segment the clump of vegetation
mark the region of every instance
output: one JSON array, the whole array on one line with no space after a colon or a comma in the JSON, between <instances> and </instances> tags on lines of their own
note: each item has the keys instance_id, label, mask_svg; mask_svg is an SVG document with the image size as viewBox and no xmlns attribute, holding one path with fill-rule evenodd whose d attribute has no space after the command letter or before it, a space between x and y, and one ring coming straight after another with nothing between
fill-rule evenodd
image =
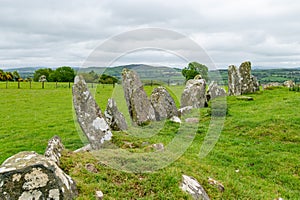
<instances>
[{"instance_id":1,"label":"clump of vegetation","mask_svg":"<svg viewBox=\"0 0 300 200\"><path fill-rule=\"evenodd\" d=\"M187 67L186 67L182 70L182 74L185 78L186 82L187 81L194 78L197 75L201 75L203 79L208 80L208 70L207 66L204 65L196 62L193 62L189 63Z\"/></svg>"},{"instance_id":2,"label":"clump of vegetation","mask_svg":"<svg viewBox=\"0 0 300 200\"><path fill-rule=\"evenodd\" d=\"M50 82L73 82L75 77L75 70L72 68L68 66L63 66L53 70L50 68L43 68L36 70L33 76L33 80L35 81L39 81L39 80L42 75L46 76L46 80Z\"/></svg>"},{"instance_id":3,"label":"clump of vegetation","mask_svg":"<svg viewBox=\"0 0 300 200\"><path fill-rule=\"evenodd\" d=\"M102 74L99 79L99 83L104 84L115 84L119 82L119 80L115 77L105 74Z\"/></svg>"}]
</instances>

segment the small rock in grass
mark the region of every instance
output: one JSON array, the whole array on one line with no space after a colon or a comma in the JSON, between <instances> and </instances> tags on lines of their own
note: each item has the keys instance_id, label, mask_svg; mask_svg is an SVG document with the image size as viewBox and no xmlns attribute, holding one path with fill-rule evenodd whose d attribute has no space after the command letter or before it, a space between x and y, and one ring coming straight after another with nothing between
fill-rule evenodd
<instances>
[{"instance_id":1,"label":"small rock in grass","mask_svg":"<svg viewBox=\"0 0 300 200\"><path fill-rule=\"evenodd\" d=\"M85 167L89 172L94 173L98 173L98 170L97 169L93 164L89 163L85 165Z\"/></svg>"},{"instance_id":2,"label":"small rock in grass","mask_svg":"<svg viewBox=\"0 0 300 200\"><path fill-rule=\"evenodd\" d=\"M170 121L177 123L179 123L180 125L181 121L180 118L176 116L174 116L170 118Z\"/></svg>"},{"instance_id":3,"label":"small rock in grass","mask_svg":"<svg viewBox=\"0 0 300 200\"><path fill-rule=\"evenodd\" d=\"M104 196L102 191L96 191L96 199L98 200L102 200Z\"/></svg>"},{"instance_id":4,"label":"small rock in grass","mask_svg":"<svg viewBox=\"0 0 300 200\"><path fill-rule=\"evenodd\" d=\"M185 119L185 122L188 123L199 123L199 118L189 118Z\"/></svg>"},{"instance_id":5,"label":"small rock in grass","mask_svg":"<svg viewBox=\"0 0 300 200\"><path fill-rule=\"evenodd\" d=\"M238 100L251 101L255 99L253 97L245 96L239 96L235 98Z\"/></svg>"},{"instance_id":6,"label":"small rock in grass","mask_svg":"<svg viewBox=\"0 0 300 200\"><path fill-rule=\"evenodd\" d=\"M222 183L220 183L220 182L213 179L209 177L208 179L208 183L212 185L217 186L217 187L222 193L225 189Z\"/></svg>"},{"instance_id":7,"label":"small rock in grass","mask_svg":"<svg viewBox=\"0 0 300 200\"><path fill-rule=\"evenodd\" d=\"M153 144L152 147L153 148L157 150L158 151L164 151L164 147L163 143L156 143L158 144Z\"/></svg>"},{"instance_id":8,"label":"small rock in grass","mask_svg":"<svg viewBox=\"0 0 300 200\"><path fill-rule=\"evenodd\" d=\"M181 189L186 192L190 194L193 198L193 199L197 199L208 200L210 199L203 187L200 184L195 178L186 175L182 175L182 178Z\"/></svg>"}]
</instances>

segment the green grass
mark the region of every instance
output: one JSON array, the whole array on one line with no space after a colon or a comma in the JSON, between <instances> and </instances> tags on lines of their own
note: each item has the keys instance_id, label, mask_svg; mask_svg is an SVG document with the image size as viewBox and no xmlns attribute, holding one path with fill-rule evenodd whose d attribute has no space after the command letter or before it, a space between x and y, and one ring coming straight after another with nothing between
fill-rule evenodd
<instances>
[{"instance_id":1,"label":"green grass","mask_svg":"<svg viewBox=\"0 0 300 200\"><path fill-rule=\"evenodd\" d=\"M106 199L192 199L180 190L181 175L185 174L195 177L202 185L212 199L274 199L280 197L287 199L298 199L300 195L300 117L298 108L300 104L300 93L288 91L285 87L272 90L267 90L246 96L254 97L254 101L241 101L233 97L227 97L228 112L223 129L218 141L212 151L203 159L199 159L199 152L210 123L210 108L200 109L200 122L193 141L184 154L168 166L153 173L128 173L112 169L88 153L75 154L70 151L65 152L61 162L61 167L76 180L79 191L79 199L94 199L95 190L101 190L104 194ZM64 144L68 149L73 150L83 145L74 124L73 115L71 90L67 86L55 89L55 87L50 88L50 82L48 89L19 89L13 88L7 89L0 83L1 92L0 143L1 147L0 158L1 162L11 155L24 150L31 150L43 153L50 138L57 133L62 139ZM177 135L178 126L168 121L159 132L147 138L135 137L133 126L127 133L115 132L113 140L114 144L124 150L135 154L153 152L149 145L162 142L166 147ZM113 89L111 85L99 86L93 89L97 100L102 110L106 107L107 99L111 96L116 98L120 110L126 111L121 86ZM171 86L169 90L174 94L178 106L183 86ZM219 191L216 187L208 184L208 176L221 182L225 188L224 192ZM96 173L89 172L85 168L86 163L94 164L99 172ZM145 90L149 95L153 88L146 86ZM140 134L152 134L151 129ZM147 145L142 144L147 141Z\"/></svg>"}]
</instances>

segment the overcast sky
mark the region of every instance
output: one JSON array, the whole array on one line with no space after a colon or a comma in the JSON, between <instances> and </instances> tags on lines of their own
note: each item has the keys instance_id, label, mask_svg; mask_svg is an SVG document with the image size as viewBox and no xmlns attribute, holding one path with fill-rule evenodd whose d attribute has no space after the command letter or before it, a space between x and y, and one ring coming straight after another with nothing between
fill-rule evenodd
<instances>
[{"instance_id":1,"label":"overcast sky","mask_svg":"<svg viewBox=\"0 0 300 200\"><path fill-rule=\"evenodd\" d=\"M224 68L232 64L239 65L242 61L250 60L253 66L272 67L300 67L300 1L294 0L202 0L174 0L170 1L146 0L64 0L0 0L0 68L38 66L56 67L64 65L75 66L88 66L92 55L98 55L97 62L90 65L114 65L136 63L167 65L175 67L185 67L190 58L202 63L203 55L188 56L194 53L191 41L204 49L206 53L218 68ZM161 29L156 35L151 29L148 33L146 28L153 28ZM162 44L166 44L166 50ZM94 54L97 49L98 54Z\"/></svg>"}]
</instances>

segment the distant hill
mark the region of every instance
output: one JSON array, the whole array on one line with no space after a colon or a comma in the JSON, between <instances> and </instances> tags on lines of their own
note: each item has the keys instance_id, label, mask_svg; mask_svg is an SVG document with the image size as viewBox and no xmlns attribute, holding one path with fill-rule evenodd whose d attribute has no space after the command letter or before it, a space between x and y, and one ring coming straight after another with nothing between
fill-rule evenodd
<instances>
[{"instance_id":1,"label":"distant hill","mask_svg":"<svg viewBox=\"0 0 300 200\"><path fill-rule=\"evenodd\" d=\"M136 71L139 75L142 81L143 80L147 80L151 81L152 80L159 81L172 84L182 83L184 82L184 78L181 73L181 69L176 68L172 68L164 66L153 66L142 64L132 64L130 65L126 65L113 67L109 67L105 68L97 67L81 68L79 69L79 73L87 73L91 71L93 71L97 73L104 73L109 75L114 76L121 80L121 74L123 69L125 68Z\"/></svg>"},{"instance_id":2,"label":"distant hill","mask_svg":"<svg viewBox=\"0 0 300 200\"><path fill-rule=\"evenodd\" d=\"M181 73L181 69L177 68L173 68L165 66L154 66L142 64L129 64L131 65L126 65L111 67L90 67L86 68L72 67L80 73L88 73L92 71L98 74L104 73L109 75L114 76L121 80L121 73L124 68L135 70L143 81L158 81L173 84L184 84L184 78ZM260 67L253 67L252 73L259 81L262 84L270 82L283 82L286 80L292 80L297 83L300 83L300 68L264 69ZM227 69L221 69L219 70L209 71L209 75L211 79L216 81L222 84L227 85L228 79L228 74ZM18 71L22 78L33 77L35 70L46 67L27 67L25 68L20 68L4 69L4 71Z\"/></svg>"}]
</instances>

